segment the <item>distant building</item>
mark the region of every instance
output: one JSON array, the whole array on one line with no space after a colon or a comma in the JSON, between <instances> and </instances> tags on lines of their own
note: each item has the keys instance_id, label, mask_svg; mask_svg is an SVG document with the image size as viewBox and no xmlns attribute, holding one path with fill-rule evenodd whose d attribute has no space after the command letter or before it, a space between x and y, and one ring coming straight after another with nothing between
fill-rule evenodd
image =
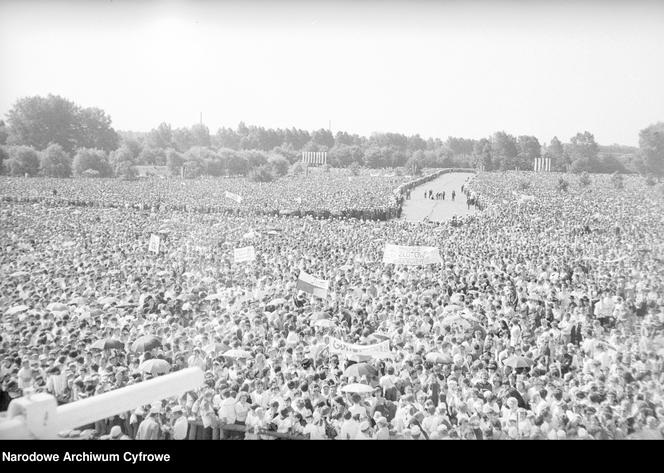
<instances>
[{"instance_id":1,"label":"distant building","mask_svg":"<svg viewBox=\"0 0 664 473\"><path fill-rule=\"evenodd\" d=\"M150 177L158 177L165 178L170 176L170 172L167 166L155 166L143 165L139 165L135 167L137 177L143 178Z\"/></svg>"}]
</instances>

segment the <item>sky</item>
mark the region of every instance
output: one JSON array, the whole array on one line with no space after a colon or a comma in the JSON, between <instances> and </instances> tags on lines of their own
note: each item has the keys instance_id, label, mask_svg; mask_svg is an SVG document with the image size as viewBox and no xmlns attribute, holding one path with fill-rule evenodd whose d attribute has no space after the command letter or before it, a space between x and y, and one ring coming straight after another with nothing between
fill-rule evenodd
<instances>
[{"instance_id":1,"label":"sky","mask_svg":"<svg viewBox=\"0 0 664 473\"><path fill-rule=\"evenodd\" d=\"M565 141L578 132L589 130L600 144L638 145L638 131L664 118L664 2L643 0L629 1L431 1L250 1L4 0L0 4L0 116L4 117L19 97L58 94L84 106L96 106L108 112L117 130L149 131L165 121L175 127L190 126L202 119L213 134L220 126L236 127L239 122L267 127L328 128L366 135L376 132L393 132L443 138L454 136L479 139L500 130L516 135L533 135L548 143L554 135Z\"/></svg>"}]
</instances>

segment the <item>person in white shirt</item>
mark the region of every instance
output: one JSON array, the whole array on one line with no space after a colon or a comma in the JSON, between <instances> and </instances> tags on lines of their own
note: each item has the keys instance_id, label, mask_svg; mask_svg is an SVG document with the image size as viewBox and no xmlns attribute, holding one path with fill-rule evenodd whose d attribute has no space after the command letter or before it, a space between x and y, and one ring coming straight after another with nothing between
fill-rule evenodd
<instances>
[{"instance_id":1,"label":"person in white shirt","mask_svg":"<svg viewBox=\"0 0 664 473\"><path fill-rule=\"evenodd\" d=\"M315 410L312 421L307 424L303 431L303 434L312 440L323 440L327 439L324 422L319 412Z\"/></svg>"},{"instance_id":2,"label":"person in white shirt","mask_svg":"<svg viewBox=\"0 0 664 473\"><path fill-rule=\"evenodd\" d=\"M342 424L337 440L350 440L354 439L359 431L360 422L359 421L359 415L352 416L350 412L347 412L344 416L344 421Z\"/></svg>"}]
</instances>

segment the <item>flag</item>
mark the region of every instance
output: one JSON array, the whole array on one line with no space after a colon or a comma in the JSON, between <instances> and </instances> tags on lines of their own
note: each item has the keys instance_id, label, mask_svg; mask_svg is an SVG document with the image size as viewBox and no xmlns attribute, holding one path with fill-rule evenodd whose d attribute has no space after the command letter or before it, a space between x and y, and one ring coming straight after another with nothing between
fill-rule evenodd
<instances>
[{"instance_id":1,"label":"flag","mask_svg":"<svg viewBox=\"0 0 664 473\"><path fill-rule=\"evenodd\" d=\"M159 236L155 234L152 234L150 238L149 244L149 248L148 249L150 252L159 253L160 247L160 241L161 241Z\"/></svg>"},{"instance_id":2,"label":"flag","mask_svg":"<svg viewBox=\"0 0 664 473\"><path fill-rule=\"evenodd\" d=\"M256 257L255 250L253 246L250 246L242 248L234 249L234 263L249 262L254 261Z\"/></svg>"},{"instance_id":3,"label":"flag","mask_svg":"<svg viewBox=\"0 0 664 473\"><path fill-rule=\"evenodd\" d=\"M225 197L235 201L235 202L240 203L241 203L243 199L242 198L240 195L225 191Z\"/></svg>"},{"instance_id":4,"label":"flag","mask_svg":"<svg viewBox=\"0 0 664 473\"><path fill-rule=\"evenodd\" d=\"M310 275L304 271L301 271L297 281L296 287L297 289L322 298L325 298L327 295L329 287L329 281L320 279Z\"/></svg>"}]
</instances>

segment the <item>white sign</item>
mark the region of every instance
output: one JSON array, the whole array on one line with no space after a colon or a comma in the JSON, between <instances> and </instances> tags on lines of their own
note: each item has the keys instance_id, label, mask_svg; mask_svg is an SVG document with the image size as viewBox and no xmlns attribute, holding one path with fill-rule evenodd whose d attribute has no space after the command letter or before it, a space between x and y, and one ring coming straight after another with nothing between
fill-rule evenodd
<instances>
[{"instance_id":1,"label":"white sign","mask_svg":"<svg viewBox=\"0 0 664 473\"><path fill-rule=\"evenodd\" d=\"M242 198L240 195L232 193L228 191L225 191L225 197L235 201L236 202L241 204Z\"/></svg>"},{"instance_id":2,"label":"white sign","mask_svg":"<svg viewBox=\"0 0 664 473\"><path fill-rule=\"evenodd\" d=\"M343 355L360 354L370 355L376 357L388 357L392 355L390 351L390 341L386 340L377 344L367 345L361 345L348 343L333 337L329 337L329 350L331 354L339 354Z\"/></svg>"},{"instance_id":3,"label":"white sign","mask_svg":"<svg viewBox=\"0 0 664 473\"><path fill-rule=\"evenodd\" d=\"M255 250L253 246L249 246L242 248L234 249L234 262L236 263L249 262L254 261L256 257Z\"/></svg>"},{"instance_id":4,"label":"white sign","mask_svg":"<svg viewBox=\"0 0 664 473\"><path fill-rule=\"evenodd\" d=\"M329 281L325 280L319 279L309 274L304 271L301 271L296 285L297 289L322 298L325 298L327 295L329 287Z\"/></svg>"},{"instance_id":5,"label":"white sign","mask_svg":"<svg viewBox=\"0 0 664 473\"><path fill-rule=\"evenodd\" d=\"M388 263L408 265L422 265L439 263L443 264L438 248L434 247L416 246L404 246L385 244L383 262Z\"/></svg>"},{"instance_id":6,"label":"white sign","mask_svg":"<svg viewBox=\"0 0 664 473\"><path fill-rule=\"evenodd\" d=\"M160 247L160 241L161 241L159 236L155 234L152 234L150 238L149 244L149 248L148 249L150 252L159 253Z\"/></svg>"}]
</instances>

